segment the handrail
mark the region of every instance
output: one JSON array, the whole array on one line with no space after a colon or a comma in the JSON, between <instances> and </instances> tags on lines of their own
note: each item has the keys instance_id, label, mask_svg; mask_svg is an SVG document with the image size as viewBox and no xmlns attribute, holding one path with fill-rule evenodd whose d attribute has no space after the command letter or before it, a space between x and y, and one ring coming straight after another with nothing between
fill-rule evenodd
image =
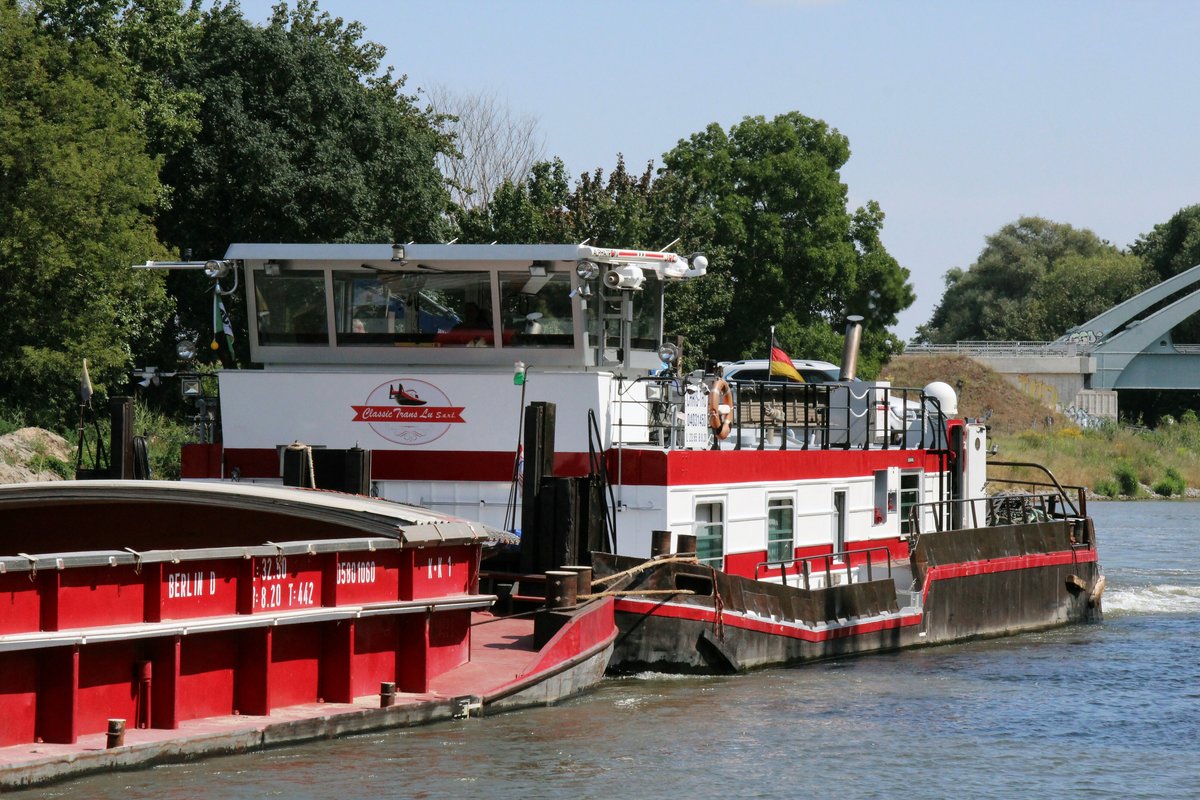
<instances>
[{"instance_id":1,"label":"handrail","mask_svg":"<svg viewBox=\"0 0 1200 800\"><path fill-rule=\"evenodd\" d=\"M978 503L985 503L988 507L988 518L984 521L993 524L991 520L1002 516L1000 506L1020 500L1024 509L1028 509L1031 504L1036 504L1041 512L1049 519L1079 519L1082 515L1059 513L1055 510L1056 501L1064 496L1058 493L1047 493L1020 495L994 495L960 499L947 499L928 501L913 504L909 510L910 531L918 536L921 532L922 509L934 507L946 507L955 504L967 504L970 511L972 528L980 528L976 511ZM952 529L942 525L946 514L933 514L936 533Z\"/></svg>"},{"instance_id":2,"label":"handrail","mask_svg":"<svg viewBox=\"0 0 1200 800\"><path fill-rule=\"evenodd\" d=\"M1064 488L1050 470L1043 465L1033 462L1014 462L990 460L987 465L1019 468L1023 467L1036 469L1042 471L1050 480L1054 487L1063 498L1065 502L1069 503L1076 516L1086 516L1086 491L1084 487L1078 486L1072 486L1066 487L1077 490L1079 501L1079 505L1070 502L1070 498ZM1012 483L1020 483L1017 481L1007 481L989 476L989 482L994 481ZM1047 485L1033 483L1028 485Z\"/></svg>"},{"instance_id":3,"label":"handrail","mask_svg":"<svg viewBox=\"0 0 1200 800\"><path fill-rule=\"evenodd\" d=\"M734 394L731 425L732 449L850 449L939 448L945 440L947 418L936 397L929 396L921 389L852 382L814 383L730 379ZM615 412L609 424L615 448L643 442L673 450L682 444L681 399L686 391L677 378L663 376L645 376L622 384L614 400ZM658 396L626 396L629 387L639 383L658 384ZM627 409L631 405L644 409L631 419ZM777 436L779 442L769 443L768 439Z\"/></svg>"},{"instance_id":4,"label":"handrail","mask_svg":"<svg viewBox=\"0 0 1200 800\"><path fill-rule=\"evenodd\" d=\"M829 588L832 584L832 566L837 557L844 557L848 585L853 583L853 568L850 556L854 554L866 554L867 583L873 579L872 564L872 553L882 551L886 554L889 580L892 576L892 558L890 549L884 546L860 549L834 552L826 554L760 562L755 566L755 580L759 580L762 570L777 567L781 570L781 578L784 586L787 586L787 566L800 564L797 575L803 578L803 589L810 590L811 563L819 560L824 561L825 586Z\"/></svg>"}]
</instances>

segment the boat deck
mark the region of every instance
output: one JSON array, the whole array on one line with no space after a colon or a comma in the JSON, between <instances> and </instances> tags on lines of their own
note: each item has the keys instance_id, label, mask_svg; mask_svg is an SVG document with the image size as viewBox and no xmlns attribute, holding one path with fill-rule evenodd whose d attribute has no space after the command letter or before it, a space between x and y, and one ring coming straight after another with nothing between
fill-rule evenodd
<instances>
[{"instance_id":1,"label":"boat deck","mask_svg":"<svg viewBox=\"0 0 1200 800\"><path fill-rule=\"evenodd\" d=\"M0 748L0 790L43 784L85 774L216 755L251 751L272 746L386 728L411 726L481 714L487 707L489 697L500 697L528 684L535 685L546 675L578 663L554 658L555 639L539 650L534 645L534 621L530 618L501 618L484 611L472 614L470 661L433 679L429 693L397 693L393 707L381 709L379 695L360 696L351 703L310 703L277 708L267 716L229 715L181 722L176 729L127 729L123 746L106 749L106 733L81 735L75 744L32 743ZM602 673L613 637L601 637L590 650ZM527 704L551 702L558 697L533 696ZM611 627L611 604L607 605L608 623Z\"/></svg>"}]
</instances>

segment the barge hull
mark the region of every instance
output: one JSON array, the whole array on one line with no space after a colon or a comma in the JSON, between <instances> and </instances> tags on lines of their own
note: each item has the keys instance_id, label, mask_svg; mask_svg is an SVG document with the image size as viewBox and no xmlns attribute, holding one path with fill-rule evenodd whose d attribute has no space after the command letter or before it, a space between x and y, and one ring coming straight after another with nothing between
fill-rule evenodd
<instances>
[{"instance_id":1,"label":"barge hull","mask_svg":"<svg viewBox=\"0 0 1200 800\"><path fill-rule=\"evenodd\" d=\"M919 540L911 564L898 567L896 583L912 578L911 591L898 590L890 578L810 590L731 575L679 559L654 564L620 584L625 590L666 593L675 588L681 593L658 598L630 596L617 599L617 624L620 632L610 669L615 672L658 671L692 673L722 673L1025 632L1099 620L1102 614L1096 588L1101 581L1090 519L1083 530L1066 520L949 531ZM595 554L603 574L637 569L638 560ZM901 608L899 598L908 598L908 604Z\"/></svg>"}]
</instances>

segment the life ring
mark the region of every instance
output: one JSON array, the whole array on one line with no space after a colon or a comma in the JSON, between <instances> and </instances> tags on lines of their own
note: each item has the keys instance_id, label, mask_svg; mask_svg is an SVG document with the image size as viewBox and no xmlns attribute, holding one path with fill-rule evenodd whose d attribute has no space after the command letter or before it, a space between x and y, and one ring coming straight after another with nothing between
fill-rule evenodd
<instances>
[{"instance_id":1,"label":"life ring","mask_svg":"<svg viewBox=\"0 0 1200 800\"><path fill-rule=\"evenodd\" d=\"M724 379L717 377L709 390L709 418L710 426L718 440L724 440L729 436L733 410L733 398L730 386Z\"/></svg>"}]
</instances>

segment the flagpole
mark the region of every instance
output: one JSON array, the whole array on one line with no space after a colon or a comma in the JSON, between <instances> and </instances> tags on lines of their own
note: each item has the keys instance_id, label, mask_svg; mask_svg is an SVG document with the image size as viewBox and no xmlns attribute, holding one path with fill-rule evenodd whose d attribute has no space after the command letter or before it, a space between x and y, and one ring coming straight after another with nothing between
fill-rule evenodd
<instances>
[{"instance_id":1,"label":"flagpole","mask_svg":"<svg viewBox=\"0 0 1200 800\"><path fill-rule=\"evenodd\" d=\"M774 339L774 331L775 325L770 325L770 334L768 346L768 374L767 379L769 383L773 378L773 373L771 367L773 356L773 351L775 346Z\"/></svg>"}]
</instances>

